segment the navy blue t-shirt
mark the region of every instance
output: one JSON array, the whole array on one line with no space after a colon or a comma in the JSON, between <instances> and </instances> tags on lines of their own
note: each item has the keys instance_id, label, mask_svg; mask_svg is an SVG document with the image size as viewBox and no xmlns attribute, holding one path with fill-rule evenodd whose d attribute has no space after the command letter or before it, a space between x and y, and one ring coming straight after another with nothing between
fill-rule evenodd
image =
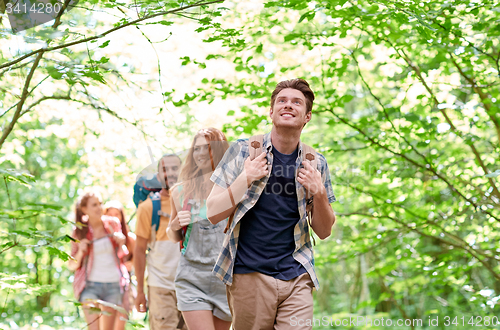
<instances>
[{"instance_id":1,"label":"navy blue t-shirt","mask_svg":"<svg viewBox=\"0 0 500 330\"><path fill-rule=\"evenodd\" d=\"M234 274L242 274L257 272L283 280L291 280L306 272L305 268L293 258L292 254L295 250L294 229L300 218L295 183L295 164L298 154L298 148L290 155L282 154L273 147L273 163L271 175L264 190L255 205L242 217L234 269Z\"/></svg>"}]
</instances>

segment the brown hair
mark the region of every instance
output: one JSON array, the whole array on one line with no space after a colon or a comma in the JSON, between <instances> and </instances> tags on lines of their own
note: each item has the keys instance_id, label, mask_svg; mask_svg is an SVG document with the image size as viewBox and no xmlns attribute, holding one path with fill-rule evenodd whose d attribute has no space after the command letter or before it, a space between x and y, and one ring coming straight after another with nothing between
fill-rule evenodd
<instances>
[{"instance_id":1,"label":"brown hair","mask_svg":"<svg viewBox=\"0 0 500 330\"><path fill-rule=\"evenodd\" d=\"M213 128L206 128L198 131L194 137L192 144L184 164L181 168L180 175L179 174L180 183L183 184L183 193L185 198L198 198L203 200L207 198L213 184L209 179L208 182L203 182L202 170L196 165L193 155L195 142L198 137L205 137L209 145L210 159L213 172L222 158L229 145L225 136L220 130Z\"/></svg>"},{"instance_id":2,"label":"brown hair","mask_svg":"<svg viewBox=\"0 0 500 330\"><path fill-rule=\"evenodd\" d=\"M122 232L126 239L126 243L130 242L129 241L127 226L123 204L116 200L111 200L106 203L104 207L104 214L106 215L107 211L112 208L116 209L120 212L121 218L120 220ZM132 259L133 251L129 251L129 253L126 257L127 261Z\"/></svg>"},{"instance_id":3,"label":"brown hair","mask_svg":"<svg viewBox=\"0 0 500 330\"><path fill-rule=\"evenodd\" d=\"M297 79L285 80L278 83L272 94L271 99L271 108L273 108L277 95L284 89L289 88L298 90L302 92L305 97L306 101L306 113L312 111L313 102L315 97L314 94L306 80L299 78L295 78Z\"/></svg>"},{"instance_id":4,"label":"brown hair","mask_svg":"<svg viewBox=\"0 0 500 330\"><path fill-rule=\"evenodd\" d=\"M113 200L107 202L104 207L104 214L106 214L109 209L112 208L116 209L120 212L121 218L120 220L122 232L128 241L128 234L127 225L125 217L123 205L118 201L117 200Z\"/></svg>"},{"instance_id":5,"label":"brown hair","mask_svg":"<svg viewBox=\"0 0 500 330\"><path fill-rule=\"evenodd\" d=\"M88 229L88 221L83 221L84 214L81 207L86 207L90 198L94 197L101 201L101 197L98 193L94 192L88 192L81 196L78 200L75 207L75 221L77 226L75 230L75 238L80 240L87 237Z\"/></svg>"}]
</instances>

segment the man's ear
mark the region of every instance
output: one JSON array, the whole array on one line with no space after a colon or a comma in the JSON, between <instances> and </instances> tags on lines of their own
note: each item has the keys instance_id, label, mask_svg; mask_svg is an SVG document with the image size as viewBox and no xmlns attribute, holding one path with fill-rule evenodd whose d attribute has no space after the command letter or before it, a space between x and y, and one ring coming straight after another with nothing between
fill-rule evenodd
<instances>
[{"instance_id":1,"label":"man's ear","mask_svg":"<svg viewBox=\"0 0 500 330\"><path fill-rule=\"evenodd\" d=\"M271 105L269 115L271 118L273 114L273 108Z\"/></svg>"},{"instance_id":2,"label":"man's ear","mask_svg":"<svg viewBox=\"0 0 500 330\"><path fill-rule=\"evenodd\" d=\"M312 116L312 111L308 111L306 114L305 119L306 119L306 123L307 123L311 120Z\"/></svg>"}]
</instances>

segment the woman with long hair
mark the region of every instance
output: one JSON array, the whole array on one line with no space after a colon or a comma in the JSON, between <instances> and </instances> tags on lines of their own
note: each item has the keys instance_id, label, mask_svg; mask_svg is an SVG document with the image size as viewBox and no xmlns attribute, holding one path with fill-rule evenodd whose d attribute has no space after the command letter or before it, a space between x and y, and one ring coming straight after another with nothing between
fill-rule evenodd
<instances>
[{"instance_id":1,"label":"woman with long hair","mask_svg":"<svg viewBox=\"0 0 500 330\"><path fill-rule=\"evenodd\" d=\"M175 280L178 308L182 313L189 330L228 330L231 323L231 316L227 302L225 285L213 274L212 270L224 239L224 230L227 220L213 226L207 218L206 209L206 200L213 186L210 176L222 158L229 145L226 138L222 132L214 128L208 128L198 131L194 138L187 157L180 173L180 183L174 186L171 190L172 197L171 218L167 231L170 240L177 242L181 241L181 256Z\"/></svg>"},{"instance_id":2,"label":"woman with long hair","mask_svg":"<svg viewBox=\"0 0 500 330\"><path fill-rule=\"evenodd\" d=\"M128 273L125 266L121 260L125 253L122 247L127 237L123 234L120 222L117 218L103 215L100 196L92 191L83 195L76 204L76 227L72 236L79 242L72 242L71 254L74 259L69 261L69 269L75 272L73 287L75 296L82 304L89 330L102 330L114 329L118 313L112 305L121 306L123 293L126 289L128 282ZM89 312L91 307L99 307L106 313L98 314ZM96 302L98 300L105 302L100 304Z\"/></svg>"},{"instance_id":3,"label":"woman with long hair","mask_svg":"<svg viewBox=\"0 0 500 330\"><path fill-rule=\"evenodd\" d=\"M104 208L104 213L105 215L118 218L120 222L123 235L126 237L126 241L125 245L128 252L121 260L125 265L129 275L129 278L132 278L133 264L133 252L135 248L136 235L130 231L128 224L125 217L124 207L118 200L112 200L105 203ZM135 288L129 282L128 290L125 291L123 295L123 308L130 313L134 304L133 302L136 294ZM115 323L115 330L125 330L126 316L119 314Z\"/></svg>"}]
</instances>

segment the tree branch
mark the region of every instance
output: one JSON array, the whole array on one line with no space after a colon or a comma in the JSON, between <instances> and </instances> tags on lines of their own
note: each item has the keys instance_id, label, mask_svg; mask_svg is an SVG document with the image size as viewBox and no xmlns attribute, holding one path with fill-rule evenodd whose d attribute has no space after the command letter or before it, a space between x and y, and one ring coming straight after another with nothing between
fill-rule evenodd
<instances>
[{"instance_id":1,"label":"tree branch","mask_svg":"<svg viewBox=\"0 0 500 330\"><path fill-rule=\"evenodd\" d=\"M419 234L425 237L438 240L444 244L452 246L470 253L473 257L483 264L488 271L498 280L500 280L500 275L491 268L484 259L479 258L480 253L477 250L473 249L467 244L463 246L448 241L440 237L427 234L420 230L400 220L395 217L393 217L386 215L377 216L372 214L360 213L353 212L349 215L360 215L373 218L385 218L393 220L393 221L402 225L406 228ZM494 258L486 255L481 255L483 256L487 259Z\"/></svg>"},{"instance_id":2,"label":"tree branch","mask_svg":"<svg viewBox=\"0 0 500 330\"><path fill-rule=\"evenodd\" d=\"M20 101L18 102L16 111L10 123L7 128L3 131L2 137L0 139L0 150L3 144L15 125L21 114L22 109L28 95L28 91L29 85L36 69L37 68L44 53L43 49L38 54L34 62L26 79Z\"/></svg>"},{"instance_id":3,"label":"tree branch","mask_svg":"<svg viewBox=\"0 0 500 330\"><path fill-rule=\"evenodd\" d=\"M446 111L446 109L441 109L437 107L440 103L430 87L426 81L423 77L420 69L418 65L414 64L404 51L404 50L396 48L391 41L386 38L382 38L378 36L372 34L365 29L356 25L359 29L376 39L384 41L390 45L402 59L404 59L407 64L415 73L417 77L429 94L435 105L441 113L447 122L450 126L451 130L457 135L463 139L463 135L461 131L458 130L451 120ZM470 142L465 142L469 146L474 154L479 164L483 163L479 153L475 147L474 143ZM500 198L500 192L496 187L493 181L492 189L493 187L493 194L498 198ZM485 172L489 173L486 167L486 171Z\"/></svg>"},{"instance_id":4,"label":"tree branch","mask_svg":"<svg viewBox=\"0 0 500 330\"><path fill-rule=\"evenodd\" d=\"M1 254L19 245L19 242L13 242L15 243L7 247L0 251L0 255Z\"/></svg>"},{"instance_id":5,"label":"tree branch","mask_svg":"<svg viewBox=\"0 0 500 330\"><path fill-rule=\"evenodd\" d=\"M472 205L477 209L479 208L481 211L489 215L495 219L500 222L500 219L494 216L490 213L481 209L471 198L468 198L464 195L448 181L449 180L439 173L433 168L431 164L425 164L428 166L424 166L418 163L414 160L401 153L392 150L388 147L384 145L377 141L366 133L360 128L338 115L331 109L327 110L330 112L343 123L358 131L370 141L374 145L376 145L388 151L393 154L406 160L415 166L420 168L425 171L429 171L446 183L450 190L456 193L461 197Z\"/></svg>"},{"instance_id":6,"label":"tree branch","mask_svg":"<svg viewBox=\"0 0 500 330\"><path fill-rule=\"evenodd\" d=\"M424 86L430 95L434 102L436 107L439 103L436 97L424 79L418 66L414 64L403 51L403 57L409 66L413 69L416 74L418 78ZM469 146L474 154L479 164L485 173L486 174L490 173L488 169L482 160L479 153L475 147L474 143L470 142L466 142ZM440 110L438 106L439 111L444 115L445 119L450 126L453 132L462 137L462 133L458 130L449 117L445 109L441 109ZM488 178L489 181L493 189L493 193L496 197L500 198L500 193L494 182L492 178Z\"/></svg>"},{"instance_id":7,"label":"tree branch","mask_svg":"<svg viewBox=\"0 0 500 330\"><path fill-rule=\"evenodd\" d=\"M31 63L33 63L33 61L27 61L17 66L10 68L5 69L0 72L0 78L6 73L13 70L18 70L16 69L22 68L30 64Z\"/></svg>"},{"instance_id":8,"label":"tree branch","mask_svg":"<svg viewBox=\"0 0 500 330\"><path fill-rule=\"evenodd\" d=\"M494 125L496 129L498 143L500 146L500 124L496 117L491 108L491 104L485 100L489 100L488 96L484 93L480 87L479 87L474 79L466 75L465 73L455 60L454 56L450 53L451 60L452 62L459 72L461 76L471 84L472 88L479 96L487 113ZM485 168L482 169L485 170Z\"/></svg>"},{"instance_id":9,"label":"tree branch","mask_svg":"<svg viewBox=\"0 0 500 330\"><path fill-rule=\"evenodd\" d=\"M137 122L132 122L127 119L120 116L114 111L107 107L99 105L94 104L90 95L90 94L86 88L85 85L81 84L84 90L79 92L86 96L89 102L89 103L79 100L72 98L71 101L79 103L92 108L99 111L103 111L107 113L121 121L125 122L135 127L139 127Z\"/></svg>"},{"instance_id":10,"label":"tree branch","mask_svg":"<svg viewBox=\"0 0 500 330\"><path fill-rule=\"evenodd\" d=\"M368 90L371 96L375 99L382 109L385 117L389 122L392 128L396 133L397 135L401 137L412 150L424 160L426 164L431 164L431 161L428 160L426 156L421 153L407 140L405 136L400 133L400 132L395 126L389 115L385 106L381 101L379 97L374 94L371 88L364 78L362 73L358 62L354 55L354 52L351 52L351 56L356 64L357 70L360 77L363 83Z\"/></svg>"},{"instance_id":11,"label":"tree branch","mask_svg":"<svg viewBox=\"0 0 500 330\"><path fill-rule=\"evenodd\" d=\"M43 79L29 91L28 95L31 95L33 91L47 79L47 78L51 76L49 75ZM19 103L19 102L13 105L8 109L1 114L0 113L0 118L2 117L11 110L16 107ZM21 117L24 113L23 113L19 116Z\"/></svg>"},{"instance_id":12,"label":"tree branch","mask_svg":"<svg viewBox=\"0 0 500 330\"><path fill-rule=\"evenodd\" d=\"M390 204L397 208L400 208L404 210L404 212L414 217L422 220L426 225L434 227L438 229L445 235L456 241L460 244L464 246L469 246L467 242L460 237L447 231L436 222L431 221L426 218L419 215L407 208L402 205L396 204ZM374 200L378 199L379 200L384 201L384 198L380 197L373 193L365 191L354 186L351 186L351 188L357 191L370 196ZM494 259L496 258L494 254L488 255L485 250L481 250L477 249L476 252L482 256L486 258L490 258ZM354 213L344 214L345 215L364 214L363 212L359 211Z\"/></svg>"},{"instance_id":13,"label":"tree branch","mask_svg":"<svg viewBox=\"0 0 500 330\"><path fill-rule=\"evenodd\" d=\"M65 0L62 7L57 16L53 25L52 24L52 28L56 29L61 23L61 19L62 15L65 11L67 8L69 4L72 0Z\"/></svg>"},{"instance_id":14,"label":"tree branch","mask_svg":"<svg viewBox=\"0 0 500 330\"><path fill-rule=\"evenodd\" d=\"M111 33L124 28L138 23L142 21L146 20L160 16L171 14L188 9L195 7L207 6L208 5L222 2L225 0L211 0L213 1L202 2L198 2L194 4L183 7L178 8L149 15L135 20L111 29L104 32L96 36L85 38L64 44L52 47L46 48L41 48L24 55L15 60L8 62L4 64L0 65L0 69L10 66L19 62L34 55L45 52L51 52L51 51L69 47L82 43L102 38Z\"/></svg>"},{"instance_id":15,"label":"tree branch","mask_svg":"<svg viewBox=\"0 0 500 330\"><path fill-rule=\"evenodd\" d=\"M27 113L28 112L36 106L42 102L46 100L71 100L71 98L69 94L66 96L48 96L42 97L33 103L24 110L20 115L20 117Z\"/></svg>"},{"instance_id":16,"label":"tree branch","mask_svg":"<svg viewBox=\"0 0 500 330\"><path fill-rule=\"evenodd\" d=\"M458 34L453 30L451 29L447 29L439 22L435 19L433 19L433 22L445 31L450 33L463 42L467 42L468 46L471 47L482 54L490 58L494 62L496 67L497 73L500 77L500 65L499 61L500 57L500 52L499 54L499 58L495 59L496 58L492 55L488 53L477 47L472 43L464 37Z\"/></svg>"}]
</instances>

